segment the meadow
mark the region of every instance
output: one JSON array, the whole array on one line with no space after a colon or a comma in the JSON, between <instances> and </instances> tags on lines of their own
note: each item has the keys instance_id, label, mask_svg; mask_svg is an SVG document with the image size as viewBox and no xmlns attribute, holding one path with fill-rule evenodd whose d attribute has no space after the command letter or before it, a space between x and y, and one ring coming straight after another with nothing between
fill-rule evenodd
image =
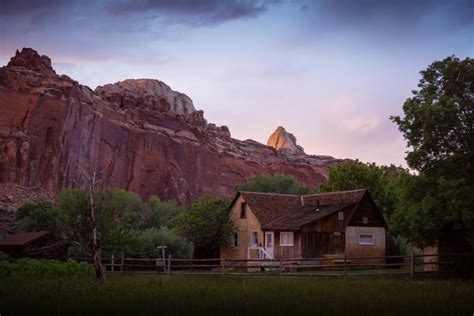
<instances>
[{"instance_id":1,"label":"meadow","mask_svg":"<svg viewBox=\"0 0 474 316\"><path fill-rule=\"evenodd\" d=\"M214 275L109 275L106 285L97 284L93 278L86 277L40 278L27 278L9 277L0 279L0 312L1 316L18 315L217 315L376 315L472 315L474 311L474 282L458 280L412 280L404 278L372 277L337 278L300 276L236 276Z\"/></svg>"}]
</instances>

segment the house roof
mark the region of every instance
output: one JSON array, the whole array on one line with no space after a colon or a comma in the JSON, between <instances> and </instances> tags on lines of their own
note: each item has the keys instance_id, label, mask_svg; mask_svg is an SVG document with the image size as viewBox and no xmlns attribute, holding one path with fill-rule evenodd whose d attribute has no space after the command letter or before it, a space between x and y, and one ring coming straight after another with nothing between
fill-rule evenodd
<instances>
[{"instance_id":1,"label":"house roof","mask_svg":"<svg viewBox=\"0 0 474 316\"><path fill-rule=\"evenodd\" d=\"M234 201L241 195L242 195L246 202L251 208L263 228L268 228L277 229L276 227L297 229L302 225L329 215L348 206L358 203L363 197L367 191L366 189L355 190L334 192L305 195L293 195L242 191L238 193ZM320 211L314 212L318 205L318 200Z\"/></svg>"},{"instance_id":2,"label":"house roof","mask_svg":"<svg viewBox=\"0 0 474 316\"><path fill-rule=\"evenodd\" d=\"M291 229L296 230L307 224L325 217L349 207L355 207L358 203L343 203L341 204L333 204L323 205L318 208L316 206L312 206L302 207L293 211L262 226L263 229L279 230L280 229Z\"/></svg>"},{"instance_id":3,"label":"house roof","mask_svg":"<svg viewBox=\"0 0 474 316\"><path fill-rule=\"evenodd\" d=\"M21 232L10 235L8 235L5 239L1 240L0 241L0 245L24 245L34 240L49 234L49 232L45 231L41 231L39 232Z\"/></svg>"}]
</instances>

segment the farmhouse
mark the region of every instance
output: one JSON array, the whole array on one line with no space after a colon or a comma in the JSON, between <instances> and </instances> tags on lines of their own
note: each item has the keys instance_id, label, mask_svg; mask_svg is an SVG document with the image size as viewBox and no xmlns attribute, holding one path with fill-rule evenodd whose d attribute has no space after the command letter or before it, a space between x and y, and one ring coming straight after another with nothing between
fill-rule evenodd
<instances>
[{"instance_id":1,"label":"farmhouse","mask_svg":"<svg viewBox=\"0 0 474 316\"><path fill-rule=\"evenodd\" d=\"M8 236L4 239L0 241L0 251L5 253L14 258L30 257L31 258L61 258L66 259L68 255L68 242L63 239L56 236L51 233L44 231L38 232L19 232Z\"/></svg>"},{"instance_id":2,"label":"farmhouse","mask_svg":"<svg viewBox=\"0 0 474 316\"><path fill-rule=\"evenodd\" d=\"M366 189L356 190L306 195L293 195L250 192L239 192L235 197L230 207L230 218L234 230L230 237L230 245L221 249L221 256L230 259L294 259L319 258L327 256L345 255L349 257L385 256L385 244L386 224L369 193Z\"/></svg>"}]
</instances>

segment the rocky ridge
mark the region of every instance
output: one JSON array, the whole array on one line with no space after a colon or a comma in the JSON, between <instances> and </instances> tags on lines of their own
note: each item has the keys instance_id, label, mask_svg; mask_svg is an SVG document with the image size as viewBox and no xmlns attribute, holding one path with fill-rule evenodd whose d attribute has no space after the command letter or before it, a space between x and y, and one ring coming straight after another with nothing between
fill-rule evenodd
<instances>
[{"instance_id":1,"label":"rocky ridge","mask_svg":"<svg viewBox=\"0 0 474 316\"><path fill-rule=\"evenodd\" d=\"M243 141L232 138L229 129L206 121L202 111L196 110L191 99L157 80L146 79L128 80L98 87L94 90L80 84L67 76L56 74L48 57L39 55L35 50L25 48L14 56L7 66L0 69L0 183L13 183L25 187L40 187L47 192L54 192L62 188L83 185L86 181L79 171L78 165L102 170L108 186L135 191L143 197L156 194L163 199L174 199L183 205L204 194L232 195L235 186L251 175L262 173L287 173L312 186L319 185L328 175L327 166L344 161L328 156L306 155L292 134L280 132L283 140L269 146L250 140Z\"/></svg>"}]
</instances>

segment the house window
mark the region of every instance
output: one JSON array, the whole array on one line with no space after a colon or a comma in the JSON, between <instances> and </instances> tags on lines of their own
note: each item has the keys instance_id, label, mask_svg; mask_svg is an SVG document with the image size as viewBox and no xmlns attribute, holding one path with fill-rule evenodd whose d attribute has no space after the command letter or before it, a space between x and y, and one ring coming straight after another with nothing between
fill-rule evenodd
<instances>
[{"instance_id":1,"label":"house window","mask_svg":"<svg viewBox=\"0 0 474 316\"><path fill-rule=\"evenodd\" d=\"M374 235L372 234L360 234L359 237L359 244L362 245L374 245Z\"/></svg>"},{"instance_id":2,"label":"house window","mask_svg":"<svg viewBox=\"0 0 474 316\"><path fill-rule=\"evenodd\" d=\"M241 205L240 213L240 217L241 219L246 218L246 202L242 202Z\"/></svg>"},{"instance_id":3,"label":"house window","mask_svg":"<svg viewBox=\"0 0 474 316\"><path fill-rule=\"evenodd\" d=\"M339 211L338 214L338 220L344 220L344 212L343 211Z\"/></svg>"},{"instance_id":4,"label":"house window","mask_svg":"<svg viewBox=\"0 0 474 316\"><path fill-rule=\"evenodd\" d=\"M230 238L230 242L231 248L236 249L238 248L238 232L232 232Z\"/></svg>"},{"instance_id":5,"label":"house window","mask_svg":"<svg viewBox=\"0 0 474 316\"><path fill-rule=\"evenodd\" d=\"M367 216L363 216L362 220L363 222L363 224L368 224L368 217Z\"/></svg>"},{"instance_id":6,"label":"house window","mask_svg":"<svg viewBox=\"0 0 474 316\"><path fill-rule=\"evenodd\" d=\"M280 235L280 246L293 246L293 232L281 232Z\"/></svg>"},{"instance_id":7,"label":"house window","mask_svg":"<svg viewBox=\"0 0 474 316\"><path fill-rule=\"evenodd\" d=\"M258 232L256 231L252 231L251 234L251 247L258 247Z\"/></svg>"}]
</instances>

